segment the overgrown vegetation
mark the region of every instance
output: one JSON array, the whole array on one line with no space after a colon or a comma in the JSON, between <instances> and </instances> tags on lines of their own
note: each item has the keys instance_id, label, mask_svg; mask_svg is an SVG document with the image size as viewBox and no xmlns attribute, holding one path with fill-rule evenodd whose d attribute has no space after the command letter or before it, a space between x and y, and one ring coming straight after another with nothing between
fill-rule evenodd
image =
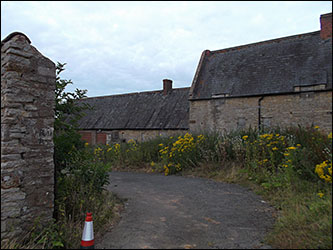
<instances>
[{"instance_id":1,"label":"overgrown vegetation","mask_svg":"<svg viewBox=\"0 0 333 250\"><path fill-rule=\"evenodd\" d=\"M104 225L111 223L115 212L117 202L115 197L104 189L109 182L109 178L108 173L110 170L109 166L100 161L94 154L89 154L85 147L78 132L77 121L84 115L83 111L92 108L85 104L78 105L78 101L84 97L87 91L76 89L75 92L65 92L65 88L68 84L72 84L71 80L64 80L60 79L59 75L64 69L64 64L57 63L56 109L55 132L54 140L55 148L56 187L55 214L57 222L60 239L64 248L78 248L80 245L85 216L86 212L93 212L94 228L95 235L98 235Z\"/></svg>"},{"instance_id":2,"label":"overgrown vegetation","mask_svg":"<svg viewBox=\"0 0 333 250\"><path fill-rule=\"evenodd\" d=\"M139 143L132 140L127 143L107 145L92 147L86 144L87 149L102 161L111 164L114 169L135 170L150 172L159 172L165 175L175 174L200 176L249 186L277 208L278 214L274 229L267 239L267 243L277 248L332 248L332 132L328 135L321 133L318 126L308 128L294 127L283 129L277 128L266 131L259 131L252 129L245 131L237 131L222 135L217 133L200 135L187 134L168 138L157 138L150 141Z\"/></svg>"},{"instance_id":3,"label":"overgrown vegetation","mask_svg":"<svg viewBox=\"0 0 333 250\"><path fill-rule=\"evenodd\" d=\"M99 236L101 232L105 231L106 227L115 222L122 206L121 201L112 194L103 189L109 182L109 177L110 165L104 163L95 155L85 148L80 135L77 131L77 120L82 117L84 110L91 107L81 104L79 106L77 101L85 97L86 91L77 89L73 92L65 92L65 89L68 84L72 84L71 80L66 80L60 79L60 74L64 69L65 64L58 63L56 70L57 75L56 82L56 102L54 131L56 189L55 190L55 219L50 222L48 226L41 225L37 220L30 233L19 239L13 239L6 243L1 242L2 248L26 248L49 249L64 248L68 249L73 248L79 248L81 240L85 219L86 212L93 212L93 217L95 238Z\"/></svg>"},{"instance_id":4,"label":"overgrown vegetation","mask_svg":"<svg viewBox=\"0 0 333 250\"><path fill-rule=\"evenodd\" d=\"M278 214L273 231L268 235L266 242L277 248L332 248L332 133L327 135L320 132L320 128L316 126L308 128L294 127L285 129L275 128L268 131L260 131L253 129L222 134L215 133L194 135L188 134L165 138L161 137L141 143L131 140L128 143L92 146L81 141L77 129L76 122L88 106L79 106L74 102L85 96L86 91L77 90L73 93L64 92L65 88L71 81L61 80L59 75L64 69L64 64L57 64L56 112L55 133L56 195L56 207L55 220L47 227L42 228L38 222L23 242L12 240L1 248L79 248L85 215L88 211L99 216L94 216L94 226L95 238L112 222L121 206L117 198L103 189L108 182L108 172L112 169L145 171L161 173L167 176L171 174L190 175L212 178L219 181L231 182L249 186L277 208Z\"/></svg>"}]
</instances>

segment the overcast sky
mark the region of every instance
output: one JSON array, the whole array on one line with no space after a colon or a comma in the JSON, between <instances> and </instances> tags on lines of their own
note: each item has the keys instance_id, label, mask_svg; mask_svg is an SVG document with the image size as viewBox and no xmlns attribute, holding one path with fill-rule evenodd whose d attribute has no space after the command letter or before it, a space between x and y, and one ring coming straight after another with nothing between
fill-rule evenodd
<instances>
[{"instance_id":1,"label":"overcast sky","mask_svg":"<svg viewBox=\"0 0 333 250\"><path fill-rule=\"evenodd\" d=\"M67 90L72 92L75 88L88 89L88 97L135 92L158 90L162 88L162 79L167 78L173 80L173 88L190 87L202 52L207 49L215 50L287 36L320 30L320 15L332 12L332 1L262 2L224 2L167 2L163 1L159 2L112 2L80 1L64 2L29 1L23 2L1 1L1 40L14 31L20 31L27 35L38 50L54 62L67 63L66 69L60 76L65 79L70 79L75 83Z\"/></svg>"}]
</instances>

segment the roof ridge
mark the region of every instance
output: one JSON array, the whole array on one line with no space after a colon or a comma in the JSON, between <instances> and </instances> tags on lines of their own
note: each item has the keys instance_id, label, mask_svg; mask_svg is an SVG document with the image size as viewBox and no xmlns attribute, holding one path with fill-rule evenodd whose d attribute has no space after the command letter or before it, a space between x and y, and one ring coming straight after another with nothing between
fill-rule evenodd
<instances>
[{"instance_id":1,"label":"roof ridge","mask_svg":"<svg viewBox=\"0 0 333 250\"><path fill-rule=\"evenodd\" d=\"M83 100L97 98L104 98L115 97L128 96L142 94L150 94L161 93L164 91L162 90L155 90L153 91L148 91L136 92L120 94L110 95L100 96L90 97L86 97L81 100ZM171 90L183 90L191 88L189 87L184 87L180 88L174 88Z\"/></svg>"},{"instance_id":2,"label":"roof ridge","mask_svg":"<svg viewBox=\"0 0 333 250\"><path fill-rule=\"evenodd\" d=\"M298 34L289 36L272 39L267 40L258 42L241 45L218 50L209 51L210 55L211 54L223 53L235 50L239 50L244 48L253 47L258 45L267 44L283 41L296 38L302 38L304 37L313 35L318 34L320 33L320 29L319 31L315 31L311 32Z\"/></svg>"}]
</instances>

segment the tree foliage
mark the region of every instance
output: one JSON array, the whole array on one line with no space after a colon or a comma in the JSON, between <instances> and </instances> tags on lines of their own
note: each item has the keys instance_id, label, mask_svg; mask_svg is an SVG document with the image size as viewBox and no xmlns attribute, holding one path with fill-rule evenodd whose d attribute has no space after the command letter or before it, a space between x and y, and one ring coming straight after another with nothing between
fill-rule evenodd
<instances>
[{"instance_id":1,"label":"tree foliage","mask_svg":"<svg viewBox=\"0 0 333 250\"><path fill-rule=\"evenodd\" d=\"M67 64L58 62L56 68L56 82L55 99L56 103L55 110L54 137L55 151L55 161L56 171L61 171L67 164L71 157L68 153L74 148L78 149L83 147L83 142L81 141L81 137L78 131L78 120L83 117L84 113L83 111L91 108L89 105L78 101L85 97L86 97L87 90L81 90L76 88L74 92L66 92L65 89L69 84L74 84L71 80L60 79L60 73L65 70L64 66Z\"/></svg>"}]
</instances>

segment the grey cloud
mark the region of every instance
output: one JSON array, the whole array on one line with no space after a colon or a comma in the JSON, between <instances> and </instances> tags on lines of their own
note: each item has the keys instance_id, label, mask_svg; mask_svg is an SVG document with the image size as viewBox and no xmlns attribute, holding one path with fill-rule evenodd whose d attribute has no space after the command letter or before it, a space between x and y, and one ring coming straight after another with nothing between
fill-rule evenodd
<instances>
[{"instance_id":1,"label":"grey cloud","mask_svg":"<svg viewBox=\"0 0 333 250\"><path fill-rule=\"evenodd\" d=\"M181 87L190 86L202 51L206 49L215 50L300 33L310 32L319 29L319 15L331 11L332 3L318 1L308 2L123 2L13 2L1 1L1 39L16 29L28 35L35 47L42 53L54 61L67 62L66 70L62 74L63 78L72 79L75 84L67 89L88 89L88 96L123 93L162 89L162 78L173 79L175 87Z\"/></svg>"}]
</instances>

